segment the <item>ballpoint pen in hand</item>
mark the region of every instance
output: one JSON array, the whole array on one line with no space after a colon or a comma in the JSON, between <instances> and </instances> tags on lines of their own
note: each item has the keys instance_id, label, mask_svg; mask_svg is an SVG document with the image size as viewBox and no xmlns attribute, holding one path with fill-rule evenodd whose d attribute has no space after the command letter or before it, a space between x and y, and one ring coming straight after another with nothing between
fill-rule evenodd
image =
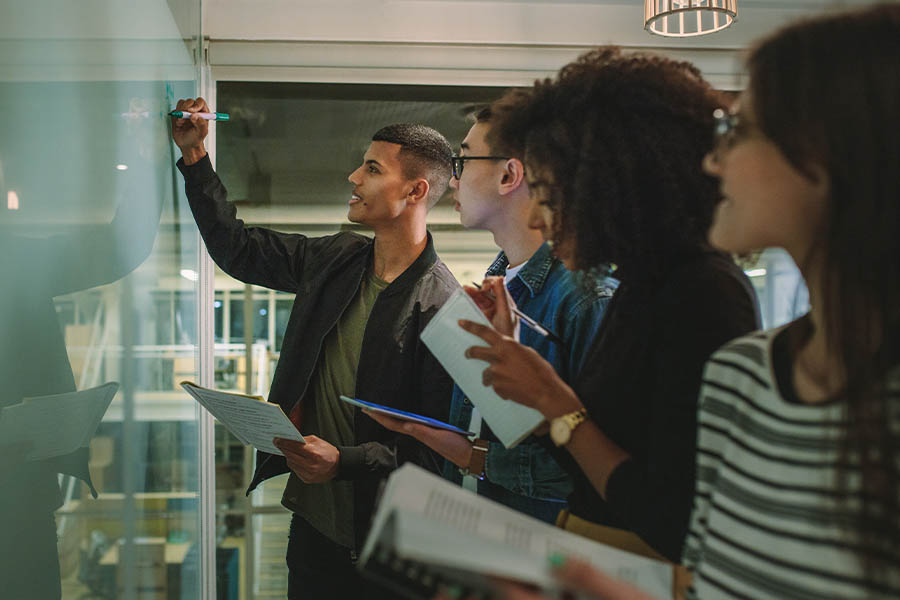
<instances>
[{"instance_id":1,"label":"ballpoint pen in hand","mask_svg":"<svg viewBox=\"0 0 900 600\"><path fill-rule=\"evenodd\" d=\"M562 344L563 340L559 336L549 329L545 327L516 307L510 307L513 313L519 317L526 325L539 334L546 337L555 343ZM497 300L491 291L488 291L484 293L491 299L495 301ZM477 289L481 290L482 286L475 282L471 282Z\"/></svg>"}]
</instances>

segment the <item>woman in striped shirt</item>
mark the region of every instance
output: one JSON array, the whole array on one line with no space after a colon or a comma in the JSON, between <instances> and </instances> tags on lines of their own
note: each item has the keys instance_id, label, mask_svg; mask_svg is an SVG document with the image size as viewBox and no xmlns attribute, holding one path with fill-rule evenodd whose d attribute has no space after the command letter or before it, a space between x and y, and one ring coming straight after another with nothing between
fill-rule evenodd
<instances>
[{"instance_id":1,"label":"woman in striped shirt","mask_svg":"<svg viewBox=\"0 0 900 600\"><path fill-rule=\"evenodd\" d=\"M700 396L696 494L683 561L694 573L689 596L701 598L900 598L900 196L900 5L892 4L794 24L760 43L749 57L750 85L730 115L718 114L718 148L703 162L706 171L720 178L723 197L709 237L715 246L736 253L772 246L785 248L800 268L810 291L810 313L784 327L734 340L716 353L707 364ZM573 586L605 598L635 598L635 591L581 565L571 563L559 574ZM509 590L509 597L530 597L520 590Z\"/></svg>"}]
</instances>

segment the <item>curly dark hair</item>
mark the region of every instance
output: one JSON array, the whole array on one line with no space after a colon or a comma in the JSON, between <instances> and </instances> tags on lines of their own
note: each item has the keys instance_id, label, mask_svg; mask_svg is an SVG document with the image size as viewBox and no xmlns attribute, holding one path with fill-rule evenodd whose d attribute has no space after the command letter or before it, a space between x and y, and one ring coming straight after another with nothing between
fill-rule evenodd
<instances>
[{"instance_id":1,"label":"curly dark hair","mask_svg":"<svg viewBox=\"0 0 900 600\"><path fill-rule=\"evenodd\" d=\"M532 89L512 89L491 106L493 126L487 136L493 148L527 134L525 164L532 173L547 173L552 179L550 202L558 218L554 219L554 242L574 241L575 268L586 271L613 263L633 281L653 281L661 277L671 264L707 245L707 234L719 196L716 181L701 171L701 160L713 145L713 111L723 105L723 97L712 89L693 65L649 54L626 54L616 47L602 47L589 52L562 68L556 78L537 81Z\"/></svg>"}]
</instances>

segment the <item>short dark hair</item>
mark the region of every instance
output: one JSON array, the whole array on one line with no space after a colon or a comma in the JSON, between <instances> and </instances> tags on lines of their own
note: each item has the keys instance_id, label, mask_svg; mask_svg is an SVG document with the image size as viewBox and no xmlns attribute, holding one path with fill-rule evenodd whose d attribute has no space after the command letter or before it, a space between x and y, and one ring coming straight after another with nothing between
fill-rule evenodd
<instances>
[{"instance_id":1,"label":"short dark hair","mask_svg":"<svg viewBox=\"0 0 900 600\"><path fill-rule=\"evenodd\" d=\"M410 179L421 177L429 182L428 210L437 203L448 187L451 174L451 166L452 148L444 136L434 129L423 125L402 123L383 127L373 135L372 140L401 145L401 149L399 155L403 164L405 176Z\"/></svg>"},{"instance_id":2,"label":"short dark hair","mask_svg":"<svg viewBox=\"0 0 900 600\"><path fill-rule=\"evenodd\" d=\"M710 87L693 65L650 54L625 54L615 47L602 47L585 54L561 69L556 78L537 81L532 88L512 89L492 105L492 128L488 135L499 142L513 143L525 137L525 167L534 172L549 171L554 180L549 200L556 211L553 236L558 243L566 238L574 241L576 269L588 271L614 263L635 281L655 282L667 272L667 266L687 253L706 247L707 234L719 196L717 182L701 171L701 161L713 144L713 110L722 106L723 98Z\"/></svg>"},{"instance_id":3,"label":"short dark hair","mask_svg":"<svg viewBox=\"0 0 900 600\"><path fill-rule=\"evenodd\" d=\"M484 105L474 112L474 120L477 122L481 122L486 123L491 121L492 115L492 110L490 105Z\"/></svg>"},{"instance_id":4,"label":"short dark hair","mask_svg":"<svg viewBox=\"0 0 900 600\"><path fill-rule=\"evenodd\" d=\"M505 128L501 130L491 126L486 135L485 139L491 155L505 156L513 158L524 159L528 131L511 128ZM486 105L473 112L473 118L476 123L493 124L495 115L491 105Z\"/></svg>"}]
</instances>

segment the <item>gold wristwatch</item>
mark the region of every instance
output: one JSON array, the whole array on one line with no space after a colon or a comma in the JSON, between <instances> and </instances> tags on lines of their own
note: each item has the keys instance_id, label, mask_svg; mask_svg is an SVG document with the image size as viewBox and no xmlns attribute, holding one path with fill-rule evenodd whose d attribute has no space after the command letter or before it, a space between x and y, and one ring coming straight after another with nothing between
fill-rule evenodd
<instances>
[{"instance_id":1,"label":"gold wristwatch","mask_svg":"<svg viewBox=\"0 0 900 600\"><path fill-rule=\"evenodd\" d=\"M479 480L485 479L486 457L489 447L489 441L478 438L473 441L472 452L469 463L465 468L460 468L460 473L465 476L470 475Z\"/></svg>"},{"instance_id":2,"label":"gold wristwatch","mask_svg":"<svg viewBox=\"0 0 900 600\"><path fill-rule=\"evenodd\" d=\"M577 427L587 419L587 410L584 408L555 418L550 421L550 429L549 431L551 439L555 445L559 447L564 446L570 441L572 433Z\"/></svg>"}]
</instances>

